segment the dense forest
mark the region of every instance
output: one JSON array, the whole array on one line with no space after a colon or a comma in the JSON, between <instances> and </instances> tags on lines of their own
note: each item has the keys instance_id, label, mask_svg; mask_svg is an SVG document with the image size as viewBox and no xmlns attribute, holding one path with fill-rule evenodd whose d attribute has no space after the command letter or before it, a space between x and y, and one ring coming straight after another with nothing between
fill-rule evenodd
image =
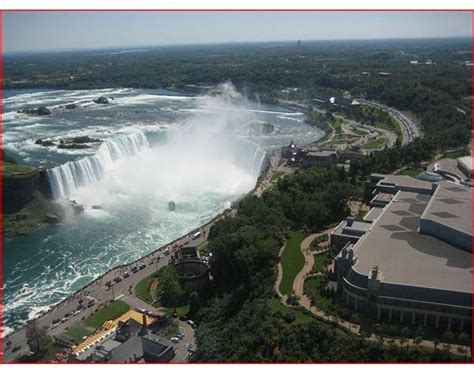
<instances>
[{"instance_id":1,"label":"dense forest","mask_svg":"<svg viewBox=\"0 0 474 368\"><path fill-rule=\"evenodd\" d=\"M297 320L291 312L271 307L276 295L273 290L279 248L284 242L286 231L303 227L309 230L320 229L341 219L348 214L347 199L359 196L359 191L351 182L345 171L337 168L316 168L280 179L276 187L264 194L262 198L250 197L242 201L237 214L223 219L213 226L209 235L209 248L213 255L211 266L215 295L202 306L197 314L198 327L196 331L198 349L192 359L196 361L243 362L259 362L274 361L285 362L300 361L354 362L375 361L445 361L450 359L448 355L440 350L433 352L382 345L376 342L369 342L314 319L304 324Z\"/></svg>"}]
</instances>

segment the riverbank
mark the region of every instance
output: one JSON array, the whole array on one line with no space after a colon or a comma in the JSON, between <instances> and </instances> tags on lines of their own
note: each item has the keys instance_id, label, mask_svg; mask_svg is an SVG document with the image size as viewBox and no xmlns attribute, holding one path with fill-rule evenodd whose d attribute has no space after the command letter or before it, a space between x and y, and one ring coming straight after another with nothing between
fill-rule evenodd
<instances>
[{"instance_id":1,"label":"riverbank","mask_svg":"<svg viewBox=\"0 0 474 368\"><path fill-rule=\"evenodd\" d=\"M196 246L205 241L213 224L223 217L235 214L238 204L242 198L248 195L254 195L266 181L259 180L253 190L232 204L230 208L217 215L209 221L201 226L158 248L134 261L114 267L78 290L73 294L41 313L34 319L38 328L45 329L50 336L58 336L83 318L89 315L100 306L115 299L121 299L131 304L132 307L142 308L143 306L137 298L133 298L132 291L137 282L150 273L150 265L155 264L156 270L168 264L170 257L163 254L162 250L175 244ZM24 325L5 336L4 341L8 341L11 346L21 346L14 356L4 348L5 354L4 361L13 361L18 354L28 354L28 347L26 343L26 330ZM93 302L93 305L63 322L61 326L53 330L49 328L54 320L63 320L65 315L76 309L80 300L85 305ZM144 267L135 273L129 272L131 276L110 288L106 286L108 282L127 271L140 266ZM266 177L274 165L278 165L278 161L274 157L276 151L269 156L268 163L260 177ZM193 240L193 234L199 231L202 235L198 238ZM162 257L157 262L157 256Z\"/></svg>"}]
</instances>

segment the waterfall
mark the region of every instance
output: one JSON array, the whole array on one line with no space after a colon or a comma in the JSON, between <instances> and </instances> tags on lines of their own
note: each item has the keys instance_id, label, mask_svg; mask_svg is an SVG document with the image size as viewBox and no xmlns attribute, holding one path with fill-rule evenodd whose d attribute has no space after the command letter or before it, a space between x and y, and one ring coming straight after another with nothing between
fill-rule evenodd
<instances>
[{"instance_id":1,"label":"waterfall","mask_svg":"<svg viewBox=\"0 0 474 368\"><path fill-rule=\"evenodd\" d=\"M90 156L85 157L76 161L71 161L47 171L48 176L52 191L53 198L57 199L62 197L66 197L76 193L79 187L96 182L103 178L106 172L114 167L114 162L119 159L136 155L141 149L148 146L148 142L146 137L142 132L129 135L121 135L102 143L96 153Z\"/></svg>"},{"instance_id":2,"label":"waterfall","mask_svg":"<svg viewBox=\"0 0 474 368\"><path fill-rule=\"evenodd\" d=\"M255 177L258 177L265 166L267 156L266 151L259 146L255 143L251 141L244 139L240 139L238 140L234 140L232 146L235 151L235 156L240 165L242 166L250 173Z\"/></svg>"}]
</instances>

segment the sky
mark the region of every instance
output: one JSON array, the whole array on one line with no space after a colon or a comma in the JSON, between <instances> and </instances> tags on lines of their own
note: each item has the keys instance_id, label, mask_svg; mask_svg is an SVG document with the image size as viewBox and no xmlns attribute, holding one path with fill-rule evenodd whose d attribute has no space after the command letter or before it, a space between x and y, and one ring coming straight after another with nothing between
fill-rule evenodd
<instances>
[{"instance_id":1,"label":"sky","mask_svg":"<svg viewBox=\"0 0 474 368\"><path fill-rule=\"evenodd\" d=\"M217 43L259 41L316 40L404 38L461 37L471 36L471 12L465 12L79 12L5 12L3 16L3 48L4 52L140 46L182 44Z\"/></svg>"}]
</instances>

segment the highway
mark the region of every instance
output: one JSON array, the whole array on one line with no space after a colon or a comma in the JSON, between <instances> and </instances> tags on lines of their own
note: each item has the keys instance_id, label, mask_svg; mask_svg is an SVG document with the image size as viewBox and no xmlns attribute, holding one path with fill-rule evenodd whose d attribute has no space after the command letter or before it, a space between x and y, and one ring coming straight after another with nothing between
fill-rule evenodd
<instances>
[{"instance_id":1,"label":"highway","mask_svg":"<svg viewBox=\"0 0 474 368\"><path fill-rule=\"evenodd\" d=\"M401 128L402 132L402 146L412 142L414 140L419 137L421 137L421 133L418 127L407 115L400 111L394 108L381 104L377 102L360 99L356 100L361 103L369 106L376 107L380 109L389 113L399 124Z\"/></svg>"}]
</instances>

